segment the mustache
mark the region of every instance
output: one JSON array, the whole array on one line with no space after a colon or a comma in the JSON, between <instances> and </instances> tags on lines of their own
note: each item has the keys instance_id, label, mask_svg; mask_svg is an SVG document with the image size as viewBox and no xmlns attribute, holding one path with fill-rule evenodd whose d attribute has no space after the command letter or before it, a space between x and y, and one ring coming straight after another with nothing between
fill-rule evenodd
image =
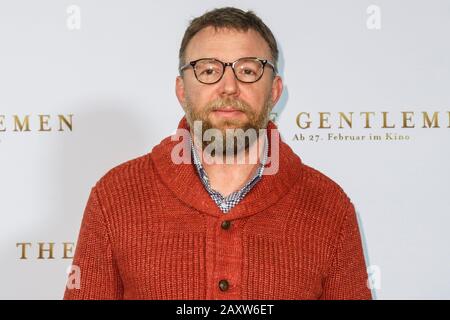
<instances>
[{"instance_id":1,"label":"mustache","mask_svg":"<svg viewBox=\"0 0 450 320\"><path fill-rule=\"evenodd\" d=\"M223 99L219 98L207 104L205 108L205 111L209 113L209 112L214 111L221 109L225 107L231 107L236 110L239 111L246 113L250 110L250 106L246 103L238 99Z\"/></svg>"}]
</instances>

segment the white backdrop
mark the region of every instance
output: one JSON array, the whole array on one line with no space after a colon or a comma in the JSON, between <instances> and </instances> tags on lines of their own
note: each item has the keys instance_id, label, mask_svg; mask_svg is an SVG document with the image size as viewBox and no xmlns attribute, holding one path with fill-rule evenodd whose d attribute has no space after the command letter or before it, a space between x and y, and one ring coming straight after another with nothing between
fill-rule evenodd
<instances>
[{"instance_id":1,"label":"white backdrop","mask_svg":"<svg viewBox=\"0 0 450 320\"><path fill-rule=\"evenodd\" d=\"M63 296L67 268L74 250L82 215L91 187L107 171L120 163L149 152L154 145L174 131L183 113L174 93L178 49L189 19L216 7L231 5L254 10L275 33L281 52L281 71L285 84L284 96L275 111L281 135L305 163L318 169L339 183L351 198L357 210L375 297L379 299L450 299L450 232L450 198L449 193L450 171L450 0L410 1L323 0L305 1L206 1L44 0L0 0L0 299L59 299ZM364 136L364 140L329 140L329 135ZM350 116L354 115L351 129L343 119L340 129L340 113ZM71 128L59 119L59 115L69 120ZM386 134L400 138L404 140L387 139ZM51 242L54 259L49 259ZM432 121L427 126L425 112ZM379 134L380 140L369 140Z\"/></svg>"}]
</instances>

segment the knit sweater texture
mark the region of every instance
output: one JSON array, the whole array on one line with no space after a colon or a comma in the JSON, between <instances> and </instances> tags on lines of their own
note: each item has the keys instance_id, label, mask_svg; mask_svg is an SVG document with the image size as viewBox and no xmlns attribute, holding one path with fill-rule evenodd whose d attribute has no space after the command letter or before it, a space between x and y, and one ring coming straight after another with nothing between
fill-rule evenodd
<instances>
[{"instance_id":1,"label":"knit sweater texture","mask_svg":"<svg viewBox=\"0 0 450 320\"><path fill-rule=\"evenodd\" d=\"M285 142L279 139L279 168L276 174L263 176L243 200L227 213L223 213L213 201L201 182L193 163L175 164L171 157L172 150L179 142L167 137L146 154L116 166L99 179L92 188L84 212L73 262L79 269L79 288L65 289L64 299L244 299L371 299L371 293L367 285L367 273L354 205L339 185L323 174L304 163ZM190 129L184 116L177 128ZM273 122L268 122L268 131L278 129ZM272 150L269 137L269 158Z\"/></svg>"}]
</instances>

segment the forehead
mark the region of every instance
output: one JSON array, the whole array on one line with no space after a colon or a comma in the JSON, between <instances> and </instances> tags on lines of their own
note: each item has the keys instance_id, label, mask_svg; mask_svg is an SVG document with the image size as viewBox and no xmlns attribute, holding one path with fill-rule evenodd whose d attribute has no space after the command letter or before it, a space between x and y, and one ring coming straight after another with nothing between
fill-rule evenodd
<instances>
[{"instance_id":1,"label":"forehead","mask_svg":"<svg viewBox=\"0 0 450 320\"><path fill-rule=\"evenodd\" d=\"M257 32L251 29L245 31L241 31L233 29L226 29L222 28L217 30L213 27L206 27L198 32L191 40L187 46L185 56L187 61L208 57L213 57L225 61L230 62L242 57L252 57L271 58L270 50L268 45L261 35Z\"/></svg>"}]
</instances>

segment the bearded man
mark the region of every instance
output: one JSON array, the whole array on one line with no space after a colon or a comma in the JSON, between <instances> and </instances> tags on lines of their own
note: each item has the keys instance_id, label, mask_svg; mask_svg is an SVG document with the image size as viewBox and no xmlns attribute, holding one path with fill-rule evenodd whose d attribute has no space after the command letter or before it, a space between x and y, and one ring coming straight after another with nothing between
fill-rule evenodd
<instances>
[{"instance_id":1,"label":"bearded man","mask_svg":"<svg viewBox=\"0 0 450 320\"><path fill-rule=\"evenodd\" d=\"M367 285L367 273L354 206L341 187L323 174L305 164L280 137L276 126L270 119L270 113L282 94L282 79L277 71L278 49L273 33L254 12L228 7L212 10L192 20L184 34L179 53L179 74L176 78L176 95L185 114L178 124L177 134L165 138L147 154L119 165L108 172L93 187L85 210L73 263L80 272L80 286L66 289L64 299L358 299L371 299L371 293Z\"/></svg>"}]
</instances>

